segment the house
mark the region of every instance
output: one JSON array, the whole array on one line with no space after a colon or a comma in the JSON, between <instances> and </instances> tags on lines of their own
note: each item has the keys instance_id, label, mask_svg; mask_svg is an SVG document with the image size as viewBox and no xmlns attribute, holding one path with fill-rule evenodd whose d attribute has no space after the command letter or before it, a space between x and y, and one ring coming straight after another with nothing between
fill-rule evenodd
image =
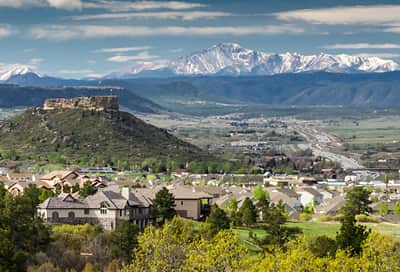
<instances>
[{"instance_id":1,"label":"house","mask_svg":"<svg viewBox=\"0 0 400 272\"><path fill-rule=\"evenodd\" d=\"M179 168L180 169L176 169L173 173L170 174L174 177L179 178L184 178L189 176L191 172L187 169L183 169Z\"/></svg>"},{"instance_id":2,"label":"house","mask_svg":"<svg viewBox=\"0 0 400 272\"><path fill-rule=\"evenodd\" d=\"M78 172L72 171L53 171L49 173L42 176L41 179L42 182L46 182L49 186L55 187L56 185L60 185L62 188L64 184L71 185L75 179L76 180L79 176Z\"/></svg>"},{"instance_id":3,"label":"house","mask_svg":"<svg viewBox=\"0 0 400 272\"><path fill-rule=\"evenodd\" d=\"M93 195L83 198L75 197L70 194L63 193L56 197L49 198L38 206L38 213L44 220L47 224L84 224L101 225L104 229L111 230L115 228L120 220L124 220L136 224L142 229L153 221L153 217L151 213L151 201L144 196L136 193L132 193L129 187L125 187L120 190L117 186L111 186L99 190Z\"/></svg>"},{"instance_id":4,"label":"house","mask_svg":"<svg viewBox=\"0 0 400 272\"><path fill-rule=\"evenodd\" d=\"M33 184L36 188L40 189L51 190L53 189L46 184L47 183L39 182L25 181L21 181L19 182L9 182L6 188L11 194L15 195L19 195L23 193L25 189L29 187L29 185Z\"/></svg>"},{"instance_id":5,"label":"house","mask_svg":"<svg viewBox=\"0 0 400 272\"><path fill-rule=\"evenodd\" d=\"M42 176L40 180L43 183L47 183L48 187L55 188L58 186L62 189L67 188L72 188L77 186L80 188L82 188L86 182L90 182L91 185L97 188L103 188L107 186L110 182L107 178L103 176L99 176L95 177L86 175L82 175L77 172L73 171L53 171L49 173Z\"/></svg>"},{"instance_id":6,"label":"house","mask_svg":"<svg viewBox=\"0 0 400 272\"><path fill-rule=\"evenodd\" d=\"M300 195L296 193L297 192L291 189L281 188L271 188L267 191L269 191L270 197L272 203L277 203L281 201L285 204L298 211L300 211L304 208L300 200Z\"/></svg>"},{"instance_id":7,"label":"house","mask_svg":"<svg viewBox=\"0 0 400 272\"><path fill-rule=\"evenodd\" d=\"M203 220L207 217L210 212L212 196L206 193L196 190L195 187L191 187L179 185L172 185L167 187L170 193L174 194L175 202L175 209L178 215L182 217L190 219L199 221ZM143 188L138 188L134 191L144 195L150 199L154 199L156 194L162 187L158 187L153 189Z\"/></svg>"},{"instance_id":8,"label":"house","mask_svg":"<svg viewBox=\"0 0 400 272\"><path fill-rule=\"evenodd\" d=\"M326 200L320 205L315 207L315 216L318 217L324 215L336 216L344 205L345 203L345 199L343 194L338 194L340 195L337 195L331 199Z\"/></svg>"},{"instance_id":9,"label":"house","mask_svg":"<svg viewBox=\"0 0 400 272\"><path fill-rule=\"evenodd\" d=\"M296 191L297 194L300 195L300 201L304 208L305 207L310 205L313 207L319 205L323 202L323 195L317 190L311 187L299 187Z\"/></svg>"}]
</instances>

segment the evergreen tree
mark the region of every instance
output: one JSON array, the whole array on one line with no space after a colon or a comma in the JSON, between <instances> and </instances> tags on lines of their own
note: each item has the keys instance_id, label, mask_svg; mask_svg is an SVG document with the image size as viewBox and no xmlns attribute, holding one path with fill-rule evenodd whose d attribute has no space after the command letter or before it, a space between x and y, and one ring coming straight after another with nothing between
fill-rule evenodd
<instances>
[{"instance_id":1,"label":"evergreen tree","mask_svg":"<svg viewBox=\"0 0 400 272\"><path fill-rule=\"evenodd\" d=\"M254 225L256 222L257 217L257 213L256 208L250 198L247 197L244 201L241 207L240 207L239 211L241 215L241 223L247 226Z\"/></svg>"},{"instance_id":2,"label":"evergreen tree","mask_svg":"<svg viewBox=\"0 0 400 272\"><path fill-rule=\"evenodd\" d=\"M351 255L357 255L361 253L362 249L362 245L369 235L370 231L366 226L358 224L356 222L355 216L359 214L366 214L372 210L369 206L371 202L369 198L371 193L363 187L354 187L346 193L345 204L341 210L342 214L340 231L337 234L336 240L339 248L348 250Z\"/></svg>"},{"instance_id":3,"label":"evergreen tree","mask_svg":"<svg viewBox=\"0 0 400 272\"><path fill-rule=\"evenodd\" d=\"M216 204L212 206L210 215L207 219L207 223L211 224L210 225L211 234L214 235L218 233L219 231L230 228L230 220L224 210L220 209Z\"/></svg>"},{"instance_id":4,"label":"evergreen tree","mask_svg":"<svg viewBox=\"0 0 400 272\"><path fill-rule=\"evenodd\" d=\"M83 186L79 191L80 196L85 197L95 194L97 191L97 189L92 185L90 181L86 181Z\"/></svg>"},{"instance_id":5,"label":"evergreen tree","mask_svg":"<svg viewBox=\"0 0 400 272\"><path fill-rule=\"evenodd\" d=\"M163 187L160 191L157 192L155 198L153 202L153 211L159 223L164 224L165 220L168 220L173 218L176 213L175 208L174 210L175 204L175 198L173 194L169 192L167 188Z\"/></svg>"},{"instance_id":6,"label":"evergreen tree","mask_svg":"<svg viewBox=\"0 0 400 272\"><path fill-rule=\"evenodd\" d=\"M139 232L137 225L128 222L123 220L119 220L116 229L112 232L111 236L112 246L112 253L114 258L118 258L125 262L129 262L131 260L134 248L137 246L137 236Z\"/></svg>"}]
</instances>

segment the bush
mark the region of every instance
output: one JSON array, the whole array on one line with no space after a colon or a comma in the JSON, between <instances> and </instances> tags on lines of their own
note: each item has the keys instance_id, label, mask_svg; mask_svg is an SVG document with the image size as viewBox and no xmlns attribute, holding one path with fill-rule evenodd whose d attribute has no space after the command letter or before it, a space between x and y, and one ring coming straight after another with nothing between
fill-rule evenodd
<instances>
[{"instance_id":1,"label":"bush","mask_svg":"<svg viewBox=\"0 0 400 272\"><path fill-rule=\"evenodd\" d=\"M310 221L312 219L313 215L308 213L304 213L304 212L300 214L300 221Z\"/></svg>"},{"instance_id":2,"label":"bush","mask_svg":"<svg viewBox=\"0 0 400 272\"><path fill-rule=\"evenodd\" d=\"M378 216L371 216L363 214L358 214L360 215L356 215L355 218L357 222L366 222L377 223L381 222L381 218Z\"/></svg>"},{"instance_id":3,"label":"bush","mask_svg":"<svg viewBox=\"0 0 400 272\"><path fill-rule=\"evenodd\" d=\"M337 218L334 216L328 215L324 215L319 217L315 220L318 222L324 222L337 221Z\"/></svg>"}]
</instances>

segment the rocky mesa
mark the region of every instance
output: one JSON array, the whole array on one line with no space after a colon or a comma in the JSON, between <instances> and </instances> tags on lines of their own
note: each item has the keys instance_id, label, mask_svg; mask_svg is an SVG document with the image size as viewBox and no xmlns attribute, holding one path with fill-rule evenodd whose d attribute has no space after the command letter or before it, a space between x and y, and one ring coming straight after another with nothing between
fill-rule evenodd
<instances>
[{"instance_id":1,"label":"rocky mesa","mask_svg":"<svg viewBox=\"0 0 400 272\"><path fill-rule=\"evenodd\" d=\"M119 111L118 96L94 96L92 97L79 97L67 99L68 98L61 98L49 99L45 100L43 107L44 110L67 109L79 109L101 111Z\"/></svg>"}]
</instances>

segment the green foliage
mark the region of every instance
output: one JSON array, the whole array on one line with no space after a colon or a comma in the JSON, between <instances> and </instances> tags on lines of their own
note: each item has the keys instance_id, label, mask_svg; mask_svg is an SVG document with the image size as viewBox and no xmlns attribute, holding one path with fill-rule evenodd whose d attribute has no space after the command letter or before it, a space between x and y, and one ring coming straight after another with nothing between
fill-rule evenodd
<instances>
[{"instance_id":1,"label":"green foliage","mask_svg":"<svg viewBox=\"0 0 400 272\"><path fill-rule=\"evenodd\" d=\"M343 215L341 219L341 226L340 230L337 234L336 238L337 244L340 249L347 250L349 251L351 255L357 255L361 253L362 249L362 245L365 240L369 235L370 231L366 226L357 224L356 223L355 215L364 214L370 211L372 209L368 205L372 202L369 200L370 192L362 187L354 187L347 192L345 199L345 204L341 210Z\"/></svg>"},{"instance_id":2,"label":"green foliage","mask_svg":"<svg viewBox=\"0 0 400 272\"><path fill-rule=\"evenodd\" d=\"M175 208L174 210L175 204L175 198L173 194L169 192L167 188L163 187L162 189L157 192L154 200L153 201L153 210L154 214L157 218L158 222L162 224L167 220L172 219L176 213Z\"/></svg>"},{"instance_id":3,"label":"green foliage","mask_svg":"<svg viewBox=\"0 0 400 272\"><path fill-rule=\"evenodd\" d=\"M192 223L176 216L172 221L168 222L160 229L155 228L151 226L145 229L143 233L138 236L139 245L134 254L132 264L123 268L122 272L147 271L231 271L242 271L246 268L245 263L246 250L238 245L237 237L231 231L224 231L220 232L213 238L209 240L195 234Z\"/></svg>"},{"instance_id":4,"label":"green foliage","mask_svg":"<svg viewBox=\"0 0 400 272\"><path fill-rule=\"evenodd\" d=\"M97 192L97 188L96 188L92 185L90 181L86 181L83 186L79 191L79 195L83 197L87 197L88 196L93 195Z\"/></svg>"},{"instance_id":5,"label":"green foliage","mask_svg":"<svg viewBox=\"0 0 400 272\"><path fill-rule=\"evenodd\" d=\"M111 233L112 251L113 257L120 259L127 263L131 260L134 248L137 246L137 237L139 230L136 225L123 220L119 221L115 230Z\"/></svg>"},{"instance_id":6,"label":"green foliage","mask_svg":"<svg viewBox=\"0 0 400 272\"><path fill-rule=\"evenodd\" d=\"M309 241L309 243L308 247L313 254L318 257L328 257L326 256L334 257L336 253L337 248L336 241L333 239L325 235L321 235L323 236L318 236L313 239Z\"/></svg>"},{"instance_id":7,"label":"green foliage","mask_svg":"<svg viewBox=\"0 0 400 272\"><path fill-rule=\"evenodd\" d=\"M0 184L0 271L24 271L27 258L32 254L45 249L50 242L50 238L48 230L42 223L36 212L36 206L39 202L39 190L32 186L27 187L24 195L17 196L13 196L5 190L2 184Z\"/></svg>"},{"instance_id":8,"label":"green foliage","mask_svg":"<svg viewBox=\"0 0 400 272\"><path fill-rule=\"evenodd\" d=\"M230 220L225 212L225 211L220 208L215 204L214 204L211 209L210 215L208 216L207 221L207 222L210 226L211 235L216 235L219 231L227 229L231 228L230 227Z\"/></svg>"},{"instance_id":9,"label":"green foliage","mask_svg":"<svg viewBox=\"0 0 400 272\"><path fill-rule=\"evenodd\" d=\"M300 229L296 227L290 227L285 225L287 221L286 213L285 208L281 200L277 205L271 204L268 208L264 209L263 222L261 226L267 234L265 237L260 238L255 235L251 235L253 239L260 248L264 251L268 251L273 250L277 246L283 248L286 243L290 240L294 238L297 234L302 233Z\"/></svg>"},{"instance_id":10,"label":"green foliage","mask_svg":"<svg viewBox=\"0 0 400 272\"><path fill-rule=\"evenodd\" d=\"M84 225L56 225L52 227L52 237L53 239L61 242L65 245L70 249L78 252L81 250L82 246L88 244L89 241L98 235L101 231L101 229L95 226L90 225L86 224Z\"/></svg>"},{"instance_id":11,"label":"green foliage","mask_svg":"<svg viewBox=\"0 0 400 272\"><path fill-rule=\"evenodd\" d=\"M2 150L2 159L16 159L22 154L24 159L45 160L55 164L73 163L81 165L98 166L110 165L125 170L135 163L140 163L147 158L156 158L160 161L167 161L171 160L179 162L212 160L212 156L194 146L175 137L163 130L148 124L125 112L95 112L76 109L71 110L54 110L50 111L34 110L29 110L4 122L0 130L0 146ZM163 171L167 170L164 163Z\"/></svg>"},{"instance_id":12,"label":"green foliage","mask_svg":"<svg viewBox=\"0 0 400 272\"><path fill-rule=\"evenodd\" d=\"M381 222L381 218L378 216L367 215L363 214L360 214L355 216L355 220L358 222L366 222L377 223Z\"/></svg>"},{"instance_id":13,"label":"green foliage","mask_svg":"<svg viewBox=\"0 0 400 272\"><path fill-rule=\"evenodd\" d=\"M253 225L256 223L257 217L257 213L256 208L250 198L247 197L244 201L242 205L239 210L239 212L241 216L241 223L244 225L248 226Z\"/></svg>"},{"instance_id":14,"label":"green foliage","mask_svg":"<svg viewBox=\"0 0 400 272\"><path fill-rule=\"evenodd\" d=\"M396 202L393 209L393 213L396 215L400 215L400 202Z\"/></svg>"},{"instance_id":15,"label":"green foliage","mask_svg":"<svg viewBox=\"0 0 400 272\"><path fill-rule=\"evenodd\" d=\"M382 215L387 215L389 212L389 208L387 203L381 203L378 208L378 213Z\"/></svg>"},{"instance_id":16,"label":"green foliage","mask_svg":"<svg viewBox=\"0 0 400 272\"><path fill-rule=\"evenodd\" d=\"M255 187L253 191L253 196L256 200L260 201L262 200L269 199L269 196L267 192L263 190L262 186L260 185L259 185Z\"/></svg>"}]
</instances>

